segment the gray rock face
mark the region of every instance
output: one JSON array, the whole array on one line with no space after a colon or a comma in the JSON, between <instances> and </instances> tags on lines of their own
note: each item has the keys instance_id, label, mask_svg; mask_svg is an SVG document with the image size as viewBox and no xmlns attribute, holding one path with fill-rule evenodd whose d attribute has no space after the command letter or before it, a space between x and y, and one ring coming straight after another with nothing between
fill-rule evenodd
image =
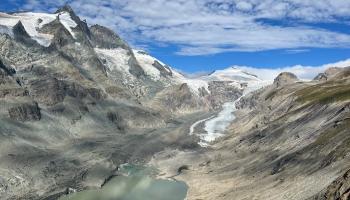
<instances>
[{"instance_id":1,"label":"gray rock face","mask_svg":"<svg viewBox=\"0 0 350 200\"><path fill-rule=\"evenodd\" d=\"M1 88L0 91L0 98L9 97L7 96L16 97L22 97L29 96L29 95L28 91L22 88Z\"/></svg>"},{"instance_id":2,"label":"gray rock face","mask_svg":"<svg viewBox=\"0 0 350 200\"><path fill-rule=\"evenodd\" d=\"M90 27L91 35L91 40L94 47L99 48L110 49L115 48L119 48L130 49L130 47L116 34L111 30L105 27L98 25L94 25Z\"/></svg>"},{"instance_id":3,"label":"gray rock face","mask_svg":"<svg viewBox=\"0 0 350 200\"><path fill-rule=\"evenodd\" d=\"M323 73L318 74L314 79L314 80L319 81L325 81L333 79L335 80L345 78L343 77L348 77L350 74L350 67L341 68L337 67L332 67L328 69Z\"/></svg>"},{"instance_id":4,"label":"gray rock face","mask_svg":"<svg viewBox=\"0 0 350 200\"><path fill-rule=\"evenodd\" d=\"M167 88L156 94L155 98L152 101L150 107L159 109L160 110L167 110L171 113L178 114L184 114L198 111L202 110L210 110L210 103L206 96L199 96L202 95L207 95L208 93L200 89L202 91L198 95L193 93L189 87L185 82L184 84L172 86Z\"/></svg>"},{"instance_id":5,"label":"gray rock face","mask_svg":"<svg viewBox=\"0 0 350 200\"><path fill-rule=\"evenodd\" d=\"M68 5L66 5L58 9L55 13L67 12L71 15L70 16L72 19L77 25L76 29L77 29L81 30L84 34L86 36L89 38L91 37L91 33L89 28L86 22L81 20L75 13L73 9Z\"/></svg>"},{"instance_id":6,"label":"gray rock face","mask_svg":"<svg viewBox=\"0 0 350 200\"><path fill-rule=\"evenodd\" d=\"M350 198L350 170L349 170L330 184L326 189L319 194L314 197L309 199L310 200L349 200Z\"/></svg>"},{"instance_id":7,"label":"gray rock face","mask_svg":"<svg viewBox=\"0 0 350 200\"><path fill-rule=\"evenodd\" d=\"M41 119L41 114L40 109L37 102L32 102L34 103L26 103L10 108L8 111L10 118L17 121L23 121L21 122L30 121L37 121Z\"/></svg>"},{"instance_id":8,"label":"gray rock face","mask_svg":"<svg viewBox=\"0 0 350 200\"><path fill-rule=\"evenodd\" d=\"M107 115L108 120L116 124L118 129L122 131L124 131L126 128L126 124L122 116L121 117L118 113L112 112L108 112Z\"/></svg>"},{"instance_id":9,"label":"gray rock face","mask_svg":"<svg viewBox=\"0 0 350 200\"><path fill-rule=\"evenodd\" d=\"M0 61L0 85L3 85L7 83L12 81L11 78L11 76L15 74L16 72L13 68L5 66L1 59Z\"/></svg>"},{"instance_id":10,"label":"gray rock face","mask_svg":"<svg viewBox=\"0 0 350 200\"><path fill-rule=\"evenodd\" d=\"M90 27L76 15L70 7L66 6L57 12L68 12L77 25L71 34L60 22L59 17L36 31L53 35L50 46L45 47L32 40L21 23L14 28L14 35L0 34L0 175L6 182L0 180L0 199L39 199L50 196L55 199L70 186L81 190L87 187L100 187L99 181L88 182L86 178L94 169L99 172L100 168L96 168L96 160L101 160L105 173L95 175L102 180L120 164L128 162L140 162L148 160L153 155L168 147L194 148L198 146L193 138L183 132L193 119L186 114L211 110L214 104L221 103L213 99L228 99L237 95L233 89L225 89L226 85L214 84L215 91L212 96L205 88L201 88L197 95L187 84L176 85L172 72L167 66L155 61L149 65L160 71L161 80L156 80L147 75L129 46L116 34L104 27L97 25ZM115 48L122 48L123 63L115 63L109 67L107 62L103 62L104 56L96 48L110 49Z\"/></svg>"},{"instance_id":11,"label":"gray rock face","mask_svg":"<svg viewBox=\"0 0 350 200\"><path fill-rule=\"evenodd\" d=\"M296 75L292 74L294 73L286 72L284 72L280 74L275 78L274 83L274 85L277 87L281 87L285 85L293 83L299 80Z\"/></svg>"},{"instance_id":12,"label":"gray rock face","mask_svg":"<svg viewBox=\"0 0 350 200\"><path fill-rule=\"evenodd\" d=\"M328 76L333 76L342 71L343 71L343 68L335 67L330 67L332 68L328 68L324 73Z\"/></svg>"},{"instance_id":13,"label":"gray rock face","mask_svg":"<svg viewBox=\"0 0 350 200\"><path fill-rule=\"evenodd\" d=\"M314 80L321 81L326 81L334 76L338 73L342 71L342 68L332 67L328 69L323 73L318 74L314 79Z\"/></svg>"},{"instance_id":14,"label":"gray rock face","mask_svg":"<svg viewBox=\"0 0 350 200\"><path fill-rule=\"evenodd\" d=\"M16 40L22 42L24 44L31 46L35 46L37 43L32 39L31 38L26 31L21 21L19 21L13 28L13 33Z\"/></svg>"},{"instance_id":15,"label":"gray rock face","mask_svg":"<svg viewBox=\"0 0 350 200\"><path fill-rule=\"evenodd\" d=\"M172 73L170 69L168 68L170 67L164 66L160 63L157 61L156 60L153 64L154 68L155 67L160 71L161 75L161 76L165 77L168 76L172 76Z\"/></svg>"},{"instance_id":16,"label":"gray rock face","mask_svg":"<svg viewBox=\"0 0 350 200\"><path fill-rule=\"evenodd\" d=\"M78 84L73 82L73 83L65 81L58 80L55 78L48 78L44 79L41 79L30 82L30 95L35 99L44 104L49 105L54 105L63 101L67 95L74 98L81 99L80 100L89 96L96 100L102 100L105 96L101 90L94 88L89 88L87 89Z\"/></svg>"},{"instance_id":17,"label":"gray rock face","mask_svg":"<svg viewBox=\"0 0 350 200\"><path fill-rule=\"evenodd\" d=\"M213 81L209 83L209 89L211 92L210 97L210 101L213 106L214 109L219 109L222 104L226 102L231 102L237 99L242 95L242 91L235 86L232 86L232 82L230 82L224 81L226 82L220 81Z\"/></svg>"},{"instance_id":18,"label":"gray rock face","mask_svg":"<svg viewBox=\"0 0 350 200\"><path fill-rule=\"evenodd\" d=\"M321 73L317 75L313 80L322 81L327 81L328 79L328 78L327 74L323 73Z\"/></svg>"},{"instance_id":19,"label":"gray rock face","mask_svg":"<svg viewBox=\"0 0 350 200\"><path fill-rule=\"evenodd\" d=\"M15 74L16 73L15 69L12 68L5 65L1 59L0 60L0 75L3 76L11 76Z\"/></svg>"}]
</instances>

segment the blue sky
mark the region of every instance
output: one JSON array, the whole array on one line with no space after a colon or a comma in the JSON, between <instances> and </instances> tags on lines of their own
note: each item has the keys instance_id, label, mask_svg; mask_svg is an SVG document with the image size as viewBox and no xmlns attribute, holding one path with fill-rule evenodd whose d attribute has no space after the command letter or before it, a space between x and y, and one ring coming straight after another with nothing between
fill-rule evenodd
<instances>
[{"instance_id":1,"label":"blue sky","mask_svg":"<svg viewBox=\"0 0 350 200\"><path fill-rule=\"evenodd\" d=\"M251 66L257 68L274 68L297 65L317 66L350 58L350 1L340 0L220 0L101 0L57 0L53 1L41 0L1 0L0 5L1 11L10 11L23 10L53 12L60 6L69 3L80 17L87 20L91 24L101 24L114 30L134 47L146 49L149 53L172 66L189 73L200 72L208 72L218 69L222 69L232 65L238 65Z\"/></svg>"}]
</instances>

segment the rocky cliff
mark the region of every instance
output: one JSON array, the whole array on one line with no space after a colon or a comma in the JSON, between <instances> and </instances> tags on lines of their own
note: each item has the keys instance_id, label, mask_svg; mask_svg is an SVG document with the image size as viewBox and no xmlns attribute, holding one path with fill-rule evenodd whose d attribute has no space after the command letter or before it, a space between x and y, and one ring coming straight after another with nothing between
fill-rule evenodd
<instances>
[{"instance_id":1,"label":"rocky cliff","mask_svg":"<svg viewBox=\"0 0 350 200\"><path fill-rule=\"evenodd\" d=\"M143 51L132 49L126 42L110 29L99 25L89 26L85 20L81 20L69 6L64 6L52 14L42 13L0 13L0 20L0 184L0 199L38 199L52 196L56 197L68 188L80 189L100 187L106 177L110 176L121 163L141 163L148 159L155 153L167 148L198 148L195 137L187 137L185 127L193 120L207 112L212 112L220 107L223 102L217 99L228 90L234 95L225 99L236 99L243 89L223 84L219 87L222 94L209 92L213 87L208 88L209 82L201 80L199 85L195 80L186 77L167 65Z\"/></svg>"},{"instance_id":2,"label":"rocky cliff","mask_svg":"<svg viewBox=\"0 0 350 200\"><path fill-rule=\"evenodd\" d=\"M348 180L350 137L350 77L349 68L342 69L332 68L308 82L300 81L293 73L282 73L275 79L273 84L246 95L238 101L233 123L223 136L206 148L198 146L199 138L188 134L191 125L215 114L225 102L233 102L244 94L249 83L256 85L263 82L256 76L236 68L217 71L207 76L191 79L143 51L133 49L113 31L100 25L89 26L86 21L80 19L68 5L51 14L43 13L0 13L0 198L5 200L28 199L54 199L70 191L101 187L107 178L114 174L122 163L144 164L150 162L159 168L166 179L174 171L177 179L185 180L189 187L188 199L315 199L347 199L349 193Z\"/></svg>"}]
</instances>

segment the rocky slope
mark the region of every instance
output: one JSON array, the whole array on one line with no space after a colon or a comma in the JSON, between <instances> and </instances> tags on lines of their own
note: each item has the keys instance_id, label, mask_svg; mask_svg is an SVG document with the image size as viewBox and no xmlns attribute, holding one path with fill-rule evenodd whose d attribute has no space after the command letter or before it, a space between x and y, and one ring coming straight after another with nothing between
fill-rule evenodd
<instances>
[{"instance_id":1,"label":"rocky slope","mask_svg":"<svg viewBox=\"0 0 350 200\"><path fill-rule=\"evenodd\" d=\"M188 170L179 175L177 179L186 181L189 185L188 199L321 199L348 199L348 173L344 174L349 168L350 159L349 155L350 105L350 76L345 68L326 81L299 82L294 74L282 73L276 78L274 84L244 97L236 104L239 109L236 113L236 119L232 124L226 135L212 144L205 153L198 151L165 151L157 155L151 163L160 168L168 176L175 174L174 170L183 165L190 166Z\"/></svg>"},{"instance_id":2,"label":"rocky slope","mask_svg":"<svg viewBox=\"0 0 350 200\"><path fill-rule=\"evenodd\" d=\"M190 149L198 147L197 142L198 138L187 136L187 127L194 121L220 108L223 102L237 99L244 88L225 81L215 82L197 79L190 79L143 51L133 49L115 33L107 28L99 25L89 26L85 21L80 19L69 6L64 6L53 14L41 13L0 13L0 162L0 199L28 199L55 198L71 188L77 190L100 187L106 178L112 174L122 163L145 163L156 153L168 148Z\"/></svg>"},{"instance_id":3,"label":"rocky slope","mask_svg":"<svg viewBox=\"0 0 350 200\"><path fill-rule=\"evenodd\" d=\"M224 137L216 141L208 148L202 148L198 145L199 137L187 135L191 125L216 113L225 102L233 102L246 92L247 85L263 83L258 77L236 68L230 68L195 79L190 79L143 51L133 49L114 32L100 25L89 26L85 21L80 19L68 5L53 14L39 13L18 13L12 14L0 13L0 199L57 199L60 195L73 191L100 187L124 163L142 164L149 163L161 170L160 176L184 180L189 186L188 199L335 199L348 198L348 173L344 174L349 167L350 89L349 68L328 70L310 82L302 82L292 73L282 73L275 79L274 83L242 98L236 105L235 119Z\"/></svg>"}]
</instances>

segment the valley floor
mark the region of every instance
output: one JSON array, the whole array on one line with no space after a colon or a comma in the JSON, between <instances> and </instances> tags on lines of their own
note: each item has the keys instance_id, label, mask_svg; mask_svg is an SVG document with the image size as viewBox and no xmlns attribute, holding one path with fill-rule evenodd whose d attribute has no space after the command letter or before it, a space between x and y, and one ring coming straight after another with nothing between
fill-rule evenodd
<instances>
[{"instance_id":1,"label":"valley floor","mask_svg":"<svg viewBox=\"0 0 350 200\"><path fill-rule=\"evenodd\" d=\"M1 177L8 180L12 180L13 184L0 193L1 199L38 199L38 194L46 200L55 199L62 194L66 193L68 187L76 190L80 190L92 188L99 188L109 177L113 175L121 164L128 163L141 165L145 164L151 159L154 154L166 150L173 150L177 149L182 150L196 149L200 148L198 144L198 138L189 136L188 133L189 127L197 120L213 114L211 113L198 113L171 120L164 128L143 130L135 129L131 129L122 134L98 132L89 137L73 139L63 143L59 142L57 146L48 146L40 151L35 148L29 148L16 143L17 149L7 149L8 155L1 156L0 172L6 176ZM6 173L4 169L10 169Z\"/></svg>"}]
</instances>

